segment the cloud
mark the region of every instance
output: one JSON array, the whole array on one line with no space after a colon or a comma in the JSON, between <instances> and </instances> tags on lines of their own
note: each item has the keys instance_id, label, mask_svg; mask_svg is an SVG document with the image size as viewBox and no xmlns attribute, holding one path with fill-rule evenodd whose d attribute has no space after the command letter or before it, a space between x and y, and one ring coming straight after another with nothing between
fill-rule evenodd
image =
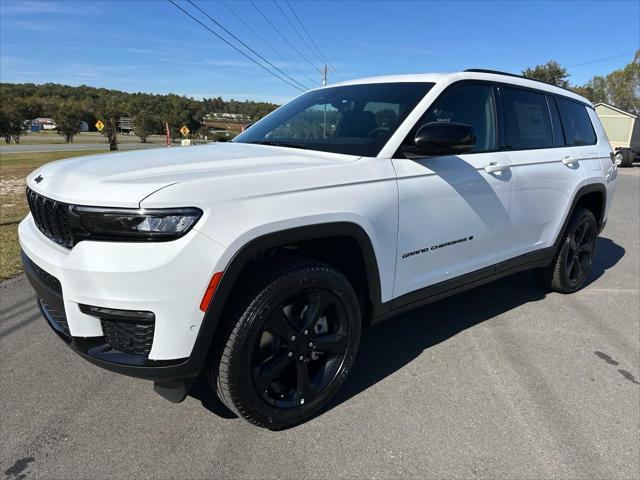
<instances>
[{"instance_id":1,"label":"cloud","mask_svg":"<svg viewBox=\"0 0 640 480\"><path fill-rule=\"evenodd\" d=\"M53 32L57 30L50 25L45 23L29 21L24 21L20 20L22 21L17 21L13 24L19 29L42 33L48 33Z\"/></svg>"},{"instance_id":2,"label":"cloud","mask_svg":"<svg viewBox=\"0 0 640 480\"><path fill-rule=\"evenodd\" d=\"M137 65L124 66L120 65L98 65L87 63L70 63L55 69L53 74L61 78L61 83L80 84L88 82L92 84L100 84L106 82L136 82L149 73Z\"/></svg>"},{"instance_id":3,"label":"cloud","mask_svg":"<svg viewBox=\"0 0 640 480\"><path fill-rule=\"evenodd\" d=\"M367 51L371 50L376 51L393 52L397 54L402 54L406 56L407 54L414 55L433 55L437 52L431 49L421 47L417 47L409 45L394 45L386 43L379 43L364 41L359 43L359 47L357 50L361 49Z\"/></svg>"},{"instance_id":4,"label":"cloud","mask_svg":"<svg viewBox=\"0 0 640 480\"><path fill-rule=\"evenodd\" d=\"M155 55L161 53L159 50L147 48L135 48L127 47L123 49L123 50L130 53L147 55L148 54L153 54Z\"/></svg>"},{"instance_id":5,"label":"cloud","mask_svg":"<svg viewBox=\"0 0 640 480\"><path fill-rule=\"evenodd\" d=\"M24 0L20 1L7 1L3 0L0 10L3 16L8 15L23 15L62 14L68 15L73 14L93 14L102 12L102 8L95 4L91 4L84 2L71 2L67 1L61 2L32 0L28 1Z\"/></svg>"},{"instance_id":6,"label":"cloud","mask_svg":"<svg viewBox=\"0 0 640 480\"><path fill-rule=\"evenodd\" d=\"M232 60L205 60L203 63L207 65L219 66L232 67L252 67L256 65L251 62L240 61Z\"/></svg>"},{"instance_id":7,"label":"cloud","mask_svg":"<svg viewBox=\"0 0 640 480\"><path fill-rule=\"evenodd\" d=\"M19 15L27 15L49 13L62 13L64 10L64 5L55 2L35 1L7 1L3 2L2 11L3 16L12 14Z\"/></svg>"}]
</instances>

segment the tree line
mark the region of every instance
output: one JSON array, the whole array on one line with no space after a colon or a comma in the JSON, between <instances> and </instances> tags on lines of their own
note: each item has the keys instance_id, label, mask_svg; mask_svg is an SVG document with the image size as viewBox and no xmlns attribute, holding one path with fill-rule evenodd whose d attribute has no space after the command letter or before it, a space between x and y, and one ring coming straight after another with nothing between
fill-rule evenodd
<instances>
[{"instance_id":1,"label":"tree line","mask_svg":"<svg viewBox=\"0 0 640 480\"><path fill-rule=\"evenodd\" d=\"M65 85L50 83L40 85L29 83L22 84L0 83L0 134L7 143L13 141L18 143L28 121L37 118L53 118L59 134L63 135L68 143L80 130L80 123L85 120L93 130L98 119L105 124L104 132L110 144L117 148L117 123L120 117L133 117L135 133L144 143L149 135L164 133L166 123L170 128L170 134L173 139L180 137L179 130L184 124L193 132L203 131L202 120L205 115L213 113L239 113L254 122L275 109L278 105L266 102L224 100L220 97L197 99L171 94L129 93L115 90L85 86L73 87Z\"/></svg>"},{"instance_id":2,"label":"tree line","mask_svg":"<svg viewBox=\"0 0 640 480\"><path fill-rule=\"evenodd\" d=\"M523 70L522 75L528 78L539 80L567 89L587 98L593 103L606 103L636 115L640 114L640 50L638 50L630 63L604 76L594 76L583 85L573 85L569 79L570 75L562 65L553 60L541 65Z\"/></svg>"}]
</instances>

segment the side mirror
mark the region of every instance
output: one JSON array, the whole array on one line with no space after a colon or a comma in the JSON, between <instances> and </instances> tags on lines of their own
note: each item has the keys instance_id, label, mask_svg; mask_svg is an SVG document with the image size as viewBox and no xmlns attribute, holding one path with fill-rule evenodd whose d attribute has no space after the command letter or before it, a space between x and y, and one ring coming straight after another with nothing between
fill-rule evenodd
<instances>
[{"instance_id":1,"label":"side mirror","mask_svg":"<svg viewBox=\"0 0 640 480\"><path fill-rule=\"evenodd\" d=\"M431 122L420 127L414 138L415 150L410 152L414 154L427 156L463 154L472 150L476 141L472 126L460 123L444 122Z\"/></svg>"}]
</instances>

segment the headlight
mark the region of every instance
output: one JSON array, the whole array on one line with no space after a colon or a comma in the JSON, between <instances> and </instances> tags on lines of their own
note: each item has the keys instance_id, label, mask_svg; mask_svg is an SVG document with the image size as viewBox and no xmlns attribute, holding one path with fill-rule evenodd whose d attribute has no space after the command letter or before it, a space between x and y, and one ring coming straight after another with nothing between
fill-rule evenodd
<instances>
[{"instance_id":1,"label":"headlight","mask_svg":"<svg viewBox=\"0 0 640 480\"><path fill-rule=\"evenodd\" d=\"M149 241L159 241L176 239L184 235L189 231L202 215L202 210L195 208L158 209L115 209L79 206L73 206L71 212L75 221L74 236L79 240L80 238L100 240Z\"/></svg>"}]
</instances>

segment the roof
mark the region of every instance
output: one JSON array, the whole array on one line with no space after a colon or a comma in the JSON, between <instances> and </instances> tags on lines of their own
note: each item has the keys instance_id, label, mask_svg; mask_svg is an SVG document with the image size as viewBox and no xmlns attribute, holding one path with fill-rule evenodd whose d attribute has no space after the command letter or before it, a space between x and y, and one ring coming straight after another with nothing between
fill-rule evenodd
<instances>
[{"instance_id":1,"label":"roof","mask_svg":"<svg viewBox=\"0 0 640 480\"><path fill-rule=\"evenodd\" d=\"M611 109L616 111L624 115L628 116L632 118L638 118L637 116L629 112L627 112L611 105L607 104L603 102L599 102L594 105L594 108L600 106L604 106Z\"/></svg>"},{"instance_id":2,"label":"roof","mask_svg":"<svg viewBox=\"0 0 640 480\"><path fill-rule=\"evenodd\" d=\"M568 90L545 83L530 79L509 74L497 72L465 71L467 72L439 73L425 73L381 76L361 78L332 84L327 87L362 84L404 82L430 82L437 83L441 82L452 83L455 81L471 79L474 80L484 80L509 84L531 88L572 98L588 105L592 105L589 100Z\"/></svg>"}]
</instances>

